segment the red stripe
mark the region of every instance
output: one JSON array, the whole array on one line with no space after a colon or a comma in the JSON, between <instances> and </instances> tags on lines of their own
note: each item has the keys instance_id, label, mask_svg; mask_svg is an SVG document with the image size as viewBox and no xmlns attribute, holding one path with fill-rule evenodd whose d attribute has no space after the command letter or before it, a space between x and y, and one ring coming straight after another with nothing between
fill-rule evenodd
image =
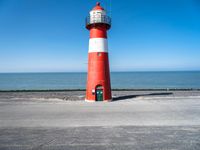
<instances>
[{"instance_id":1,"label":"red stripe","mask_svg":"<svg viewBox=\"0 0 200 150\"><path fill-rule=\"evenodd\" d=\"M90 29L90 38L107 38L107 29L104 27L94 27Z\"/></svg>"}]
</instances>

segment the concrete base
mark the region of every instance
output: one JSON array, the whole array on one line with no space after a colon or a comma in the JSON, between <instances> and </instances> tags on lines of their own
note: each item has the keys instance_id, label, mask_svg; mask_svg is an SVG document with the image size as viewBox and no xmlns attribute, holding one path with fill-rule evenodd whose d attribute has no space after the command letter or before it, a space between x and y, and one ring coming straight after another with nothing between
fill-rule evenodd
<instances>
[{"instance_id":1,"label":"concrete base","mask_svg":"<svg viewBox=\"0 0 200 150\"><path fill-rule=\"evenodd\" d=\"M98 102L95 100L89 100L85 99L86 102L93 102L91 103L96 102ZM111 102L112 100L111 98L110 100L97 101L99 102Z\"/></svg>"}]
</instances>

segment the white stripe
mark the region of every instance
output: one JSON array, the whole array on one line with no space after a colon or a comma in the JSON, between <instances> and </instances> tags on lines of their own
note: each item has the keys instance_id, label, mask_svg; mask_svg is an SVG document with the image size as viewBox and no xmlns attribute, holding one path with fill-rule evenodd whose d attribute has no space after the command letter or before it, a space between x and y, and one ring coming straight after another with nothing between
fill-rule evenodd
<instances>
[{"instance_id":1,"label":"white stripe","mask_svg":"<svg viewBox=\"0 0 200 150\"><path fill-rule=\"evenodd\" d=\"M89 41L89 53L94 52L108 52L108 46L107 39L103 38L91 38Z\"/></svg>"}]
</instances>

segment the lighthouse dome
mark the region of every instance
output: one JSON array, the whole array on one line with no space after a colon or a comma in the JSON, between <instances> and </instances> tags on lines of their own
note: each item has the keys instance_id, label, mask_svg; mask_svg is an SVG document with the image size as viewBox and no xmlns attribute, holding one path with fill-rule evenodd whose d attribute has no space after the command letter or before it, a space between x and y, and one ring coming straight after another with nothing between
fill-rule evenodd
<instances>
[{"instance_id":1,"label":"lighthouse dome","mask_svg":"<svg viewBox=\"0 0 200 150\"><path fill-rule=\"evenodd\" d=\"M98 1L96 5L90 12L90 16L94 17L101 16L105 16L106 14L106 12L103 7L101 7L99 2Z\"/></svg>"},{"instance_id":2,"label":"lighthouse dome","mask_svg":"<svg viewBox=\"0 0 200 150\"><path fill-rule=\"evenodd\" d=\"M100 2L97 2L96 5L92 10L104 10L104 8L100 6Z\"/></svg>"}]
</instances>

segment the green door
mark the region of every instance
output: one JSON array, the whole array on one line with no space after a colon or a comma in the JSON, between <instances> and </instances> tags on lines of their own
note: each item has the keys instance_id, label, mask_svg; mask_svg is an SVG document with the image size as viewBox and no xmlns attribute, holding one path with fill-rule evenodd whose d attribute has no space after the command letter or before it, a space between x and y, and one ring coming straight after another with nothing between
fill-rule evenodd
<instances>
[{"instance_id":1,"label":"green door","mask_svg":"<svg viewBox=\"0 0 200 150\"><path fill-rule=\"evenodd\" d=\"M97 89L96 92L96 101L103 101L103 90L101 89Z\"/></svg>"}]
</instances>

